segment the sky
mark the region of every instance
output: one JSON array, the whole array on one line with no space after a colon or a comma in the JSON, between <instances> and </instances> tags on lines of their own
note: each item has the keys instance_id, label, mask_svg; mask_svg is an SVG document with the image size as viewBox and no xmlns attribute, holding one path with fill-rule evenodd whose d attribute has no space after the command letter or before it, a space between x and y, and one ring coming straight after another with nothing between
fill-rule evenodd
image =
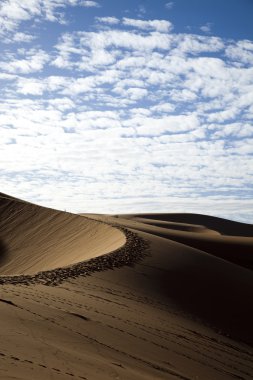
<instances>
[{"instance_id":1,"label":"sky","mask_svg":"<svg viewBox=\"0 0 253 380\"><path fill-rule=\"evenodd\" d=\"M42 205L71 212L117 213L152 212L192 212L218 216L253 224L253 0L155 0L138 1L100 0L0 0L0 161L1 187L0 191Z\"/></svg>"}]
</instances>

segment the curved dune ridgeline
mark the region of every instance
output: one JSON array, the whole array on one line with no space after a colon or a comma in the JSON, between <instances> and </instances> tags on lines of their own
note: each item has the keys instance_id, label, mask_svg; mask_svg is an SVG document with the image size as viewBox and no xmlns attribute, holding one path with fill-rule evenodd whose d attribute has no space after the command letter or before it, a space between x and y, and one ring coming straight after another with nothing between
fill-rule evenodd
<instances>
[{"instance_id":1,"label":"curved dune ridgeline","mask_svg":"<svg viewBox=\"0 0 253 380\"><path fill-rule=\"evenodd\" d=\"M157 213L151 213L149 214L141 214L129 215L121 216L137 219L141 218L147 220L153 220L166 221L170 223L177 223L182 225L186 223L191 226L200 225L207 229L213 230L217 230L221 234L232 236L244 236L253 237L253 225L234 221L216 217L207 215L196 214L186 213L171 213L167 214Z\"/></svg>"},{"instance_id":2,"label":"curved dune ridgeline","mask_svg":"<svg viewBox=\"0 0 253 380\"><path fill-rule=\"evenodd\" d=\"M138 229L144 232L148 232L155 235L176 241L200 250L249 269L253 270L253 226L251 225L205 215L181 214L137 214L135 215L121 215L124 219L133 221L138 224Z\"/></svg>"},{"instance_id":3,"label":"curved dune ridgeline","mask_svg":"<svg viewBox=\"0 0 253 380\"><path fill-rule=\"evenodd\" d=\"M42 207L2 194L0 202L0 379L105 380L119 379L124 380L253 380L253 308L252 304L253 284L253 226L204 215L190 214L163 214L107 215L89 214L75 215Z\"/></svg>"},{"instance_id":4,"label":"curved dune ridgeline","mask_svg":"<svg viewBox=\"0 0 253 380\"><path fill-rule=\"evenodd\" d=\"M125 236L121 231L106 224L92 220L76 215L41 207L30 203L17 200L8 196L0 195L0 213L1 217L0 224L0 275L33 274L40 271L44 271L67 266L111 252L125 244L126 240Z\"/></svg>"}]
</instances>

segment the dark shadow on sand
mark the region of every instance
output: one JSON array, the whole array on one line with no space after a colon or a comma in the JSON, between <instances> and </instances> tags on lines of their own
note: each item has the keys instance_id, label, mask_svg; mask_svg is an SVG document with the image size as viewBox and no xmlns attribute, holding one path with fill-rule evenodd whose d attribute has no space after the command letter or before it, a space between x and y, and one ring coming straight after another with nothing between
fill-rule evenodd
<instances>
[{"instance_id":1,"label":"dark shadow on sand","mask_svg":"<svg viewBox=\"0 0 253 380\"><path fill-rule=\"evenodd\" d=\"M2 266L7 260L8 254L8 250L6 245L2 239L0 239L0 266Z\"/></svg>"}]
</instances>

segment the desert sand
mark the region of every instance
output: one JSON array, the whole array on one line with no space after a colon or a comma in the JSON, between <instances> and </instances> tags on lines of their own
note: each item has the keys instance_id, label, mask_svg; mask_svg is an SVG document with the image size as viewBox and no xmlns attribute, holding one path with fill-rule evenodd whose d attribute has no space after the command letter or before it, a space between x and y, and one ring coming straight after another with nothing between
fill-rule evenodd
<instances>
[{"instance_id":1,"label":"desert sand","mask_svg":"<svg viewBox=\"0 0 253 380\"><path fill-rule=\"evenodd\" d=\"M97 380L117 379L132 380L179 379L186 380L253 379L253 226L210 216L193 214L149 214L121 215L73 214L42 207L4 194L0 194L0 357L0 379L59 379L79 379Z\"/></svg>"}]
</instances>

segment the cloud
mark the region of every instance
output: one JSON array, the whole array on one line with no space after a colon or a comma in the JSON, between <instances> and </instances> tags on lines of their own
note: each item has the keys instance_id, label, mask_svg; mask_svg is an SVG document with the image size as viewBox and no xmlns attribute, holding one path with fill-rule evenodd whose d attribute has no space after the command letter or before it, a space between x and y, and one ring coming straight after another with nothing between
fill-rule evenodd
<instances>
[{"instance_id":1,"label":"cloud","mask_svg":"<svg viewBox=\"0 0 253 380\"><path fill-rule=\"evenodd\" d=\"M141 29L146 30L155 30L159 32L163 32L167 33L168 32L172 29L172 25L169 21L163 20L142 20L126 18L123 18L123 25L130 26Z\"/></svg>"},{"instance_id":2,"label":"cloud","mask_svg":"<svg viewBox=\"0 0 253 380\"><path fill-rule=\"evenodd\" d=\"M154 32L146 35L141 35L137 33L121 30L104 30L96 33L94 32L79 32L71 34L64 34L59 42L55 47L57 49L58 53L52 63L59 68L66 68L71 69L74 67L78 68L82 70L93 71L96 65L113 64L118 57L119 59L123 52L117 49L128 49L138 51L166 50L170 47L172 38L171 36L163 33ZM71 59L75 55L75 61Z\"/></svg>"},{"instance_id":3,"label":"cloud","mask_svg":"<svg viewBox=\"0 0 253 380\"><path fill-rule=\"evenodd\" d=\"M161 136L165 134L175 134L193 130L199 128L199 123L198 119L196 115L190 114L190 115L170 116L166 116L158 118L146 117L141 116L137 116L124 122L123 126L135 128L137 134L144 136Z\"/></svg>"},{"instance_id":4,"label":"cloud","mask_svg":"<svg viewBox=\"0 0 253 380\"><path fill-rule=\"evenodd\" d=\"M151 110L156 113L169 113L174 111L175 109L175 105L170 103L161 103L151 107Z\"/></svg>"},{"instance_id":5,"label":"cloud","mask_svg":"<svg viewBox=\"0 0 253 380\"><path fill-rule=\"evenodd\" d=\"M29 49L22 45L16 50L6 49L1 56L0 118L1 140L0 167L2 175L2 190L20 196L53 207L66 208L66 202L71 211L104 212L161 211L200 212L250 220L249 211L253 210L252 195L252 120L253 70L250 64L250 57L253 50L251 40L234 41L206 35L171 33L166 20L118 19L111 17L96 18L95 29L63 33L61 29L58 41L47 41L47 49L39 46ZM50 2L53 13L58 18L56 3ZM72 1L72 5L81 5L82 2ZM40 9L38 15L47 13Z\"/></svg>"},{"instance_id":6,"label":"cloud","mask_svg":"<svg viewBox=\"0 0 253 380\"><path fill-rule=\"evenodd\" d=\"M17 79L16 75L4 73L0 73L0 80L5 81L15 81Z\"/></svg>"},{"instance_id":7,"label":"cloud","mask_svg":"<svg viewBox=\"0 0 253 380\"><path fill-rule=\"evenodd\" d=\"M20 32L16 32L11 38L7 37L3 37L2 42L5 43L18 43L20 44L25 43L29 43L35 39L36 38L34 35L26 33Z\"/></svg>"},{"instance_id":8,"label":"cloud","mask_svg":"<svg viewBox=\"0 0 253 380\"><path fill-rule=\"evenodd\" d=\"M186 102L193 101L197 99L197 94L194 92L187 89L174 89L170 91L169 95L171 100L175 101L173 102L178 102L178 101L182 102Z\"/></svg>"},{"instance_id":9,"label":"cloud","mask_svg":"<svg viewBox=\"0 0 253 380\"><path fill-rule=\"evenodd\" d=\"M209 129L214 129L214 137L221 138L228 137L234 137L238 139L244 138L247 137L253 137L253 125L248 123L247 124L241 123L230 123L232 124L216 125L218 124L211 125L210 124Z\"/></svg>"},{"instance_id":10,"label":"cloud","mask_svg":"<svg viewBox=\"0 0 253 380\"><path fill-rule=\"evenodd\" d=\"M208 23L210 22L206 23L206 24L201 26L200 29L202 32L209 34L211 31L212 23Z\"/></svg>"},{"instance_id":11,"label":"cloud","mask_svg":"<svg viewBox=\"0 0 253 380\"><path fill-rule=\"evenodd\" d=\"M44 83L39 80L27 78L20 78L17 83L17 92L24 95L42 95L45 89Z\"/></svg>"},{"instance_id":12,"label":"cloud","mask_svg":"<svg viewBox=\"0 0 253 380\"><path fill-rule=\"evenodd\" d=\"M241 64L248 64L252 65L253 63L253 41L243 40L232 44L229 44L226 48L225 53L228 58L232 60Z\"/></svg>"},{"instance_id":13,"label":"cloud","mask_svg":"<svg viewBox=\"0 0 253 380\"><path fill-rule=\"evenodd\" d=\"M177 43L175 49L175 53L179 55L187 54L191 55L195 55L206 52L218 52L224 50L224 43L221 38L217 37L211 37L188 34L180 34L175 37Z\"/></svg>"},{"instance_id":14,"label":"cloud","mask_svg":"<svg viewBox=\"0 0 253 380\"><path fill-rule=\"evenodd\" d=\"M166 20L146 20L127 18L125 17L121 20L115 17L96 17L96 22L112 25L117 25L121 24L125 26L133 27L138 29L154 31L167 33L168 32L172 29L172 23Z\"/></svg>"},{"instance_id":15,"label":"cloud","mask_svg":"<svg viewBox=\"0 0 253 380\"><path fill-rule=\"evenodd\" d=\"M99 22L112 25L115 25L120 23L120 20L118 18L114 17L96 17L96 20Z\"/></svg>"},{"instance_id":16,"label":"cloud","mask_svg":"<svg viewBox=\"0 0 253 380\"><path fill-rule=\"evenodd\" d=\"M169 10L173 8L174 4L175 3L171 1L166 3L165 4L165 8Z\"/></svg>"},{"instance_id":17,"label":"cloud","mask_svg":"<svg viewBox=\"0 0 253 380\"><path fill-rule=\"evenodd\" d=\"M46 20L52 22L65 23L63 9L69 6L81 6L89 8L92 7L99 7L99 3L95 1L75 0L21 0L23 1L15 0L2 0L0 6L0 35L6 35L6 33L15 31L19 26L19 24L25 21L33 20L38 19Z\"/></svg>"},{"instance_id":18,"label":"cloud","mask_svg":"<svg viewBox=\"0 0 253 380\"><path fill-rule=\"evenodd\" d=\"M19 59L11 55L6 57L6 61L0 61L0 68L4 71L10 73L17 73L26 74L34 72L41 71L46 63L49 61L49 55L45 51L41 50L31 49L27 51L21 51L21 55L25 56L23 59Z\"/></svg>"},{"instance_id":19,"label":"cloud","mask_svg":"<svg viewBox=\"0 0 253 380\"><path fill-rule=\"evenodd\" d=\"M85 0L84 0L80 2L80 5L86 7L100 7L99 3L95 1Z\"/></svg>"}]
</instances>

